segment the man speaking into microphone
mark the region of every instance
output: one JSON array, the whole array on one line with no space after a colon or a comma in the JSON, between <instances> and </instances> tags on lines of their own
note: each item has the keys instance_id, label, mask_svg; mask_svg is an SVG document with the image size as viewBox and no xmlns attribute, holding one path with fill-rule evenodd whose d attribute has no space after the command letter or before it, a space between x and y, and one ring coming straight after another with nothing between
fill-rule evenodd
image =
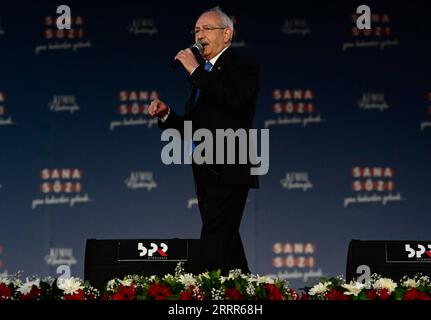
<instances>
[{"instance_id":1,"label":"man speaking into microphone","mask_svg":"<svg viewBox=\"0 0 431 320\"><path fill-rule=\"evenodd\" d=\"M158 117L161 130L172 128L183 131L184 121L192 121L194 131L201 128L209 129L215 138L216 129L243 129L247 132L252 128L259 88L259 68L254 59L236 53L231 47L234 28L231 18L217 6L201 14L194 27L195 43L202 46L200 53L205 62L201 66L190 48L179 51L175 57L188 73L191 86L191 94L187 102L184 114L180 115L160 100L153 100L149 107L149 116ZM228 165L226 161L221 164L202 164L192 163L193 174L202 222L199 272L221 269L222 273L226 274L232 269L240 269L245 273L250 273L239 231L242 217L249 190L258 187L258 177L250 174L251 163L241 164L237 162Z\"/></svg>"}]
</instances>

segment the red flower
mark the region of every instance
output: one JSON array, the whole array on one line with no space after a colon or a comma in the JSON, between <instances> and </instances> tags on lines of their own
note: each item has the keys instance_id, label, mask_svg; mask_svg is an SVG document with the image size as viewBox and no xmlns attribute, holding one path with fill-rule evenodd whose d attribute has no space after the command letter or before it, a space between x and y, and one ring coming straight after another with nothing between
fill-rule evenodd
<instances>
[{"instance_id":1,"label":"red flower","mask_svg":"<svg viewBox=\"0 0 431 320\"><path fill-rule=\"evenodd\" d=\"M127 286L121 285L119 286L119 290L117 293L113 294L111 299L114 300L131 300L135 299L136 295L136 287L134 286Z\"/></svg>"},{"instance_id":2,"label":"red flower","mask_svg":"<svg viewBox=\"0 0 431 320\"><path fill-rule=\"evenodd\" d=\"M42 293L42 290L38 288L35 286L33 286L30 292L26 294L21 294L21 300L34 300L38 298Z\"/></svg>"},{"instance_id":3,"label":"red flower","mask_svg":"<svg viewBox=\"0 0 431 320\"><path fill-rule=\"evenodd\" d=\"M189 291L182 291L180 294L180 300L193 300L193 293Z\"/></svg>"},{"instance_id":4,"label":"red flower","mask_svg":"<svg viewBox=\"0 0 431 320\"><path fill-rule=\"evenodd\" d=\"M406 300L431 300L430 296L427 294L423 292L418 291L417 292L416 287L405 292L403 299Z\"/></svg>"},{"instance_id":5,"label":"red flower","mask_svg":"<svg viewBox=\"0 0 431 320\"><path fill-rule=\"evenodd\" d=\"M82 289L78 289L78 291L76 293L72 294L68 294L64 295L64 300L85 300L85 294L83 290Z\"/></svg>"},{"instance_id":6,"label":"red flower","mask_svg":"<svg viewBox=\"0 0 431 320\"><path fill-rule=\"evenodd\" d=\"M228 298L234 300L243 300L244 298L241 293L237 289L233 288L228 288L227 290L226 288L225 294L226 298Z\"/></svg>"},{"instance_id":7,"label":"red flower","mask_svg":"<svg viewBox=\"0 0 431 320\"><path fill-rule=\"evenodd\" d=\"M160 284L153 284L149 286L148 291L148 295L156 300L164 300L169 297L172 296L172 292L170 287L166 285Z\"/></svg>"},{"instance_id":8,"label":"red flower","mask_svg":"<svg viewBox=\"0 0 431 320\"><path fill-rule=\"evenodd\" d=\"M264 286L267 290L269 295L269 299L272 300L283 300L283 296L281 290L274 284L265 284Z\"/></svg>"},{"instance_id":9,"label":"red flower","mask_svg":"<svg viewBox=\"0 0 431 320\"><path fill-rule=\"evenodd\" d=\"M387 300L390 296L390 294L388 290L386 289L372 289L367 292L367 298L370 300Z\"/></svg>"},{"instance_id":10,"label":"red flower","mask_svg":"<svg viewBox=\"0 0 431 320\"><path fill-rule=\"evenodd\" d=\"M1 283L0 286L0 300L4 300L12 296L12 289L7 286L3 283Z\"/></svg>"},{"instance_id":11,"label":"red flower","mask_svg":"<svg viewBox=\"0 0 431 320\"><path fill-rule=\"evenodd\" d=\"M345 295L341 292L336 290L337 289L331 289L330 291L325 294L325 298L329 300L349 300L349 297Z\"/></svg>"}]
</instances>

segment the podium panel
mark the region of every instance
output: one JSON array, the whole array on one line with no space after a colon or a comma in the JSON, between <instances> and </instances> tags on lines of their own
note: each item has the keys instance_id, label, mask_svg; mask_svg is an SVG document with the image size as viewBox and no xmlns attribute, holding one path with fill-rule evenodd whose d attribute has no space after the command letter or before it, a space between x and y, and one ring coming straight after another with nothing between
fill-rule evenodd
<instances>
[{"instance_id":1,"label":"podium panel","mask_svg":"<svg viewBox=\"0 0 431 320\"><path fill-rule=\"evenodd\" d=\"M370 274L376 273L394 280L400 280L404 275L413 276L418 273L422 273L431 277L431 241L398 240L396 241L370 241L352 240L349 245L346 272L346 280L350 281L364 273L364 270L369 270Z\"/></svg>"},{"instance_id":2,"label":"podium panel","mask_svg":"<svg viewBox=\"0 0 431 320\"><path fill-rule=\"evenodd\" d=\"M199 239L116 239L106 240L88 239L86 243L84 279L90 282L93 286L101 290L110 279L127 275L136 274L154 275L163 276L168 273L174 274L178 262L184 262L184 268L187 272L198 273L197 261L197 257L199 250Z\"/></svg>"}]
</instances>

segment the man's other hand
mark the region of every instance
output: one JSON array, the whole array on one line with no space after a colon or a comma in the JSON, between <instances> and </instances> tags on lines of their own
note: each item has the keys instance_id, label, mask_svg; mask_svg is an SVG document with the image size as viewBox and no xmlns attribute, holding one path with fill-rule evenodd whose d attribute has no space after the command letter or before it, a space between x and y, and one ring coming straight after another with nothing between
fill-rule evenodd
<instances>
[{"instance_id":1,"label":"man's other hand","mask_svg":"<svg viewBox=\"0 0 431 320\"><path fill-rule=\"evenodd\" d=\"M153 100L148 108L148 112L151 117L155 117L162 118L169 112L169 107L162 101L158 99L154 99L156 100Z\"/></svg>"}]
</instances>

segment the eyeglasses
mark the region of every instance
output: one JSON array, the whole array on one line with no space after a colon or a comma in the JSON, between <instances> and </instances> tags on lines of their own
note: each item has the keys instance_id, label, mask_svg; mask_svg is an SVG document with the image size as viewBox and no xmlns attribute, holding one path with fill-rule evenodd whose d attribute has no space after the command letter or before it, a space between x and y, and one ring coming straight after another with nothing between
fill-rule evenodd
<instances>
[{"instance_id":1,"label":"eyeglasses","mask_svg":"<svg viewBox=\"0 0 431 320\"><path fill-rule=\"evenodd\" d=\"M201 32L201 31L205 33L209 32L213 30L219 29L222 30L227 28L225 27L217 27L209 26L204 26L202 29L198 28L197 28L191 31L191 34L195 35L200 32Z\"/></svg>"}]
</instances>

